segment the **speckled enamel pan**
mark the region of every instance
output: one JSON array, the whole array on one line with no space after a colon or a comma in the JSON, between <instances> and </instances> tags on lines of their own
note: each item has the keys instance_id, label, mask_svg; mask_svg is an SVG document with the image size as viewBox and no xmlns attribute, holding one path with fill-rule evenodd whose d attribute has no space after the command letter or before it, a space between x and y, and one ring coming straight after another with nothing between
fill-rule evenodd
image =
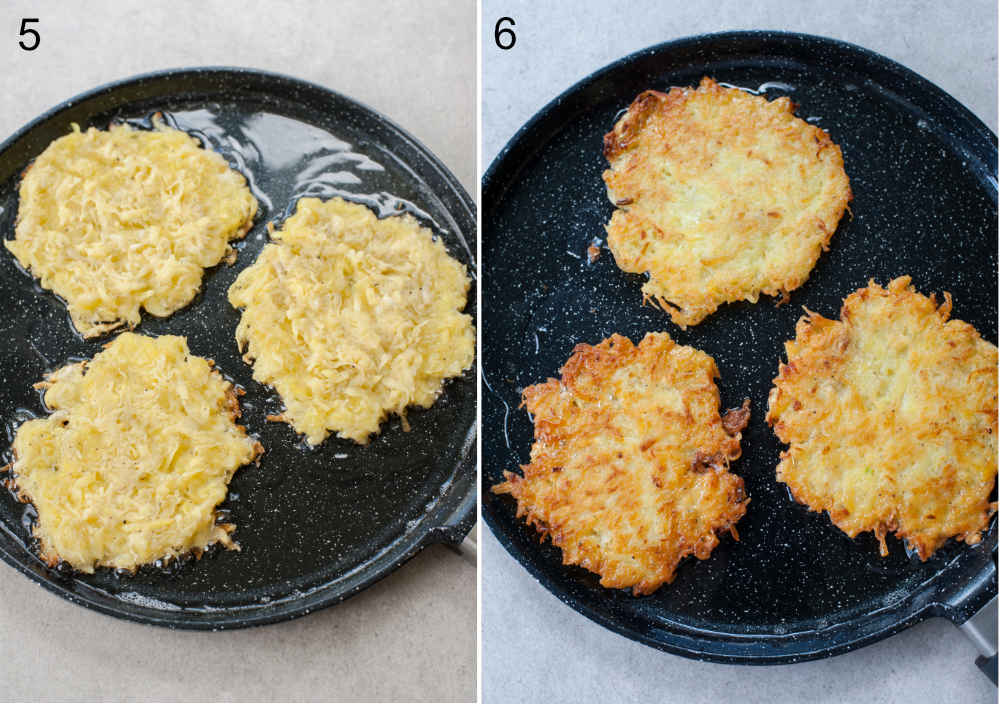
<instances>
[{"instance_id":1,"label":"speckled enamel pan","mask_svg":"<svg viewBox=\"0 0 1000 704\"><path fill-rule=\"evenodd\" d=\"M997 137L950 96L906 68L857 46L812 36L766 32L738 32L688 38L643 50L601 69L553 100L513 137L486 173L483 184L483 515L498 539L546 588L571 607L612 630L653 647L699 659L746 664L787 663L839 654L875 641L935 615L962 624L996 594L996 521L976 547L950 542L925 563L909 557L900 541L891 540L891 555L882 559L871 534L851 540L821 515L793 502L773 473L782 447L764 421L768 391L803 306L836 318L843 298L873 278L882 284L907 273L922 293L950 291L955 299L954 316L970 322L992 343L997 340ZM708 560L682 562L675 582L644 598L600 587L595 574L562 564L560 552L515 518L513 501L489 492L503 472L528 461L532 424L518 405L521 388L554 375L579 342L594 343L617 331L637 341L653 330L667 330L678 342L706 350L718 362L723 405L735 408L746 395L752 399L752 417L743 437L743 456L731 468L744 478L752 502L738 526L740 542L725 538ZM773 97L790 95L799 116L823 127L842 148L854 195L851 209L805 285L790 294L790 303L776 308L772 300L726 305L699 325L682 331L655 307L640 307L642 276L621 273L607 249L590 265L585 252L613 213L603 183L602 137L639 91L696 84L703 75Z\"/></svg>"},{"instance_id":2,"label":"speckled enamel pan","mask_svg":"<svg viewBox=\"0 0 1000 704\"><path fill-rule=\"evenodd\" d=\"M58 595L98 611L146 623L192 629L228 629L289 619L340 601L374 583L432 543L459 543L475 521L475 456L476 378L472 370L449 382L432 408L408 413L410 433L394 417L366 447L332 437L316 449L306 449L289 425L264 421L281 407L276 393L252 380L250 367L242 361L233 336L240 314L227 303L226 291L239 272L252 262L267 240L266 223L289 215L300 196L341 197L368 205L383 215L408 211L433 230L474 277L477 243L474 203L447 169L423 146L380 114L325 88L283 76L232 68L195 68L150 74L103 86L63 103L26 126L0 146L0 227L5 238L13 237L19 175L50 141L70 131L70 122L101 127L116 119L147 127L154 112L209 144L247 176L261 206L253 228L238 245L238 262L207 271L202 292L190 305L164 320L145 316L137 332L186 335L192 352L215 360L220 371L245 389L242 421L266 448L259 466L249 466L237 472L223 507L237 527L238 552L214 549L199 560L145 568L130 576L102 568L90 576L45 567L30 547L31 511L4 491L0 497L0 557ZM62 301L36 286L7 251L0 251L0 324L6 343L0 346L0 408L9 440L18 423L45 410L31 384L70 359L91 357L111 336L85 342L73 332ZM476 316L474 295L466 311Z\"/></svg>"}]
</instances>

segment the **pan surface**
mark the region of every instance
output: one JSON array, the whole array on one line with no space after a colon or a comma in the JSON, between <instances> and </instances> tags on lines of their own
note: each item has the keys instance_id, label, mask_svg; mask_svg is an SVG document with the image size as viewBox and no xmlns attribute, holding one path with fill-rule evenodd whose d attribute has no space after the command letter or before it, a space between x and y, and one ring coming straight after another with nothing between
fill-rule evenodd
<instances>
[{"instance_id":1,"label":"pan surface","mask_svg":"<svg viewBox=\"0 0 1000 704\"><path fill-rule=\"evenodd\" d=\"M252 369L242 361L233 336L240 314L226 302L227 288L267 242L266 224L291 215L299 196L341 197L370 206L381 216L409 212L437 235L475 278L476 222L473 202L454 177L425 147L376 112L322 87L283 76L242 69L198 68L148 74L93 90L52 109L0 145L0 227L5 238L13 237L20 173L51 141L69 132L71 122L103 128L116 119L147 128L154 112L214 148L247 177L260 205L253 229L237 246L238 262L207 270L201 294L190 305L162 320L145 314L138 333L186 335L192 352L215 360L220 371L245 389L242 421L266 448L260 463L238 470L222 508L230 513L240 551L213 549L201 559L142 569L133 576L102 568L90 576L45 567L29 548L32 510L0 491L0 557L62 597L106 613L152 624L199 629L233 628L289 619L344 599L389 573L431 542L459 543L475 521L475 453L476 388L473 371L449 381L431 409L409 411L410 433L393 417L365 447L332 436L316 449L307 449L289 425L264 421L282 408L277 394L252 380ZM69 360L92 357L113 335L85 342L72 329L63 302L35 285L5 249L0 255L0 326L8 342L0 348L0 406L9 442L19 422L45 412L40 396L30 385ZM475 317L475 296L465 310Z\"/></svg>"},{"instance_id":2,"label":"pan surface","mask_svg":"<svg viewBox=\"0 0 1000 704\"><path fill-rule=\"evenodd\" d=\"M859 47L819 37L771 32L737 32L683 39L633 54L584 79L547 105L505 146L483 179L483 466L481 487L484 519L507 550L559 599L602 625L648 645L699 659L750 664L782 663L823 657L857 648L935 614L962 623L996 592L996 520L979 546L950 542L925 563L908 556L900 540L890 539L890 556L881 558L871 533L852 541L822 515L793 502L773 474L782 447L765 423L767 395L803 307L837 318L843 298L873 278L881 284L907 273L921 293L951 291L955 317L968 321L995 345L997 338L997 137L950 96L905 68ZM657 329L713 355L719 367L723 409L751 398L753 415L743 435L743 455L731 468L744 478L751 502L739 526L740 542L725 537L707 561L683 561L674 582L646 598L599 587L597 575L561 564L561 553L514 517L514 501L488 491L503 475L528 461L533 429L526 413L518 408L522 388L556 375L578 342L595 343L616 332L637 340ZM790 303L776 308L772 300L725 305L699 325L683 331L655 308L640 306L642 276L621 273L606 246L596 263L587 263L586 250L593 237L602 239L612 211L603 183L602 137L640 91L696 84L703 75L774 97L790 95L799 116L822 126L842 148L854 195L851 209L804 286L791 293Z\"/></svg>"}]
</instances>

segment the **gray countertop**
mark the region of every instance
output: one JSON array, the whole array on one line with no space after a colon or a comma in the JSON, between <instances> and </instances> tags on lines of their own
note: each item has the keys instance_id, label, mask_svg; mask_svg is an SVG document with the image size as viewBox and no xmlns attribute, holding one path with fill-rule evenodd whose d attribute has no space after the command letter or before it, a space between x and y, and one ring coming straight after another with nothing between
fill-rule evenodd
<instances>
[{"instance_id":1,"label":"gray countertop","mask_svg":"<svg viewBox=\"0 0 1000 704\"><path fill-rule=\"evenodd\" d=\"M0 562L0 697L7 700L214 700L471 701L476 697L476 574L470 564L447 548L433 546L380 583L342 604L288 623L225 633L176 632L121 621L77 607L51 594ZM103 0L84 3L28 2L5 2L0 14L1 139L58 102L103 83L151 70L196 65L236 65L286 73L343 92L389 117L435 152L471 193L476 193L476 5L449 1L364 3L350 2L212 2L126 3ZM39 17L40 49L27 53L16 46L20 17Z\"/></svg>"},{"instance_id":2,"label":"gray countertop","mask_svg":"<svg viewBox=\"0 0 1000 704\"><path fill-rule=\"evenodd\" d=\"M976 650L952 624L934 619L872 646L830 659L794 665L758 668L701 663L653 650L602 628L560 602L531 577L486 530L482 540L482 646L484 702L564 702L769 702L996 702L997 691L974 665ZM789 0L718 0L714 3L634 1L625 3L536 3L517 0L484 0L481 31L483 54L482 160L485 168L519 127L556 95L593 71L629 53L673 38L736 29L774 29L824 35L858 44L896 60L945 89L997 131L997 14L994 0L967 2L844 2L806 3ZM516 20L517 44L512 51L500 51L493 43L494 22L503 15Z\"/></svg>"}]
</instances>

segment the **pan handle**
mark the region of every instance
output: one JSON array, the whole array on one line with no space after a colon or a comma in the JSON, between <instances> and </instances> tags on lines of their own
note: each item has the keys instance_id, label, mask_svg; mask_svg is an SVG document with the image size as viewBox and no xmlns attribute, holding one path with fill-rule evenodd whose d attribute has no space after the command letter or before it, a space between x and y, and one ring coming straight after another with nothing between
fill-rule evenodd
<instances>
[{"instance_id":1,"label":"pan handle","mask_svg":"<svg viewBox=\"0 0 1000 704\"><path fill-rule=\"evenodd\" d=\"M998 657L995 653L990 659L983 656L977 657L976 664L991 680L996 687L998 680L997 676L998 672Z\"/></svg>"},{"instance_id":2,"label":"pan handle","mask_svg":"<svg viewBox=\"0 0 1000 704\"><path fill-rule=\"evenodd\" d=\"M979 571L977 575L943 603L943 615L957 625L976 647L980 654L975 661L977 665L997 686L998 648L998 602L996 594L997 566L991 554L986 559L984 568ZM993 594L992 598L976 611L969 613L984 593Z\"/></svg>"},{"instance_id":3,"label":"pan handle","mask_svg":"<svg viewBox=\"0 0 1000 704\"><path fill-rule=\"evenodd\" d=\"M451 508L446 515L429 519L436 522L424 535L422 542L424 546L431 544L442 544L453 548L462 546L476 522L477 516L477 493L474 488L464 496L459 505ZM460 548L459 552L464 552Z\"/></svg>"},{"instance_id":4,"label":"pan handle","mask_svg":"<svg viewBox=\"0 0 1000 704\"><path fill-rule=\"evenodd\" d=\"M463 558L475 568L477 565L477 557L478 547L476 541L467 535L460 543L456 544L448 543L447 547L459 554Z\"/></svg>"},{"instance_id":5,"label":"pan handle","mask_svg":"<svg viewBox=\"0 0 1000 704\"><path fill-rule=\"evenodd\" d=\"M965 635L975 644L980 653L976 660L977 666L990 678L995 686L998 681L998 627L997 623L998 615L998 601L995 595L985 606L960 626Z\"/></svg>"}]
</instances>

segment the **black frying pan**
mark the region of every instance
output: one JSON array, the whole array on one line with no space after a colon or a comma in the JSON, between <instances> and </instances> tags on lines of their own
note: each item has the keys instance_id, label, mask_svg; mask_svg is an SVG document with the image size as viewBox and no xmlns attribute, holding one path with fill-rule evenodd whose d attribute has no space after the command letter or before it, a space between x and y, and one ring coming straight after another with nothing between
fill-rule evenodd
<instances>
[{"instance_id":1,"label":"black frying pan","mask_svg":"<svg viewBox=\"0 0 1000 704\"><path fill-rule=\"evenodd\" d=\"M366 447L332 437L315 450L305 449L289 425L265 422L265 416L281 409L277 394L253 381L250 367L241 360L233 335L240 315L226 301L227 288L267 242L265 224L291 214L298 196L341 196L373 207L381 216L409 211L444 240L450 253L475 273L476 220L473 202L448 170L422 145L381 115L328 89L283 76L233 68L199 68L155 73L104 86L65 102L26 126L0 146L0 230L7 239L13 236L20 173L52 140L67 133L71 122L104 128L112 120L127 120L148 128L151 114L162 111L169 122L200 137L246 175L261 205L254 227L238 246L238 262L207 271L202 292L191 305L163 320L144 315L139 333L186 335L194 353L214 359L222 372L244 387L243 422L261 440L266 450L260 464L238 471L222 508L230 513L242 551L213 550L199 561L181 561L165 569L146 567L132 577L102 568L90 577L46 568L29 548L30 509L0 491L0 557L60 596L105 613L157 625L201 629L233 628L289 619L345 599L397 568L430 543L459 543L475 521L475 454L476 386L472 371L449 382L433 407L407 413L412 430L404 433L396 417ZM0 250L0 327L7 342L0 347L0 412L10 440L17 423L44 409L31 384L70 359L92 357L111 336L87 342L74 333L62 303L18 269L11 254ZM467 312L475 315L475 298L471 295Z\"/></svg>"},{"instance_id":2,"label":"black frying pan","mask_svg":"<svg viewBox=\"0 0 1000 704\"><path fill-rule=\"evenodd\" d=\"M989 341L997 340L997 152L995 135L950 96L905 68L860 47L817 37L763 31L702 36L663 44L625 58L584 79L546 106L508 142L483 179L483 370L483 516L500 541L544 586L573 608L610 629L656 648L705 660L752 664L785 663L842 653L887 636L933 615L963 623L996 593L996 521L978 546L950 542L924 564L907 555L900 541L890 540L890 556L882 558L870 533L851 541L823 515L794 503L773 476L781 446L764 422L767 394L803 306L836 318L843 298L873 277L881 283L908 273L921 293L949 291L955 296L954 316L974 324ZM560 553L514 516L514 501L489 492L503 472L528 461L533 426L519 404L521 388L556 375L577 342L594 343L617 331L637 341L653 330L667 330L678 342L704 349L718 361L723 407L737 407L745 396L752 398L752 420L743 435L743 457L732 466L745 480L752 503L739 525L740 542L725 538L707 561L687 560L679 568L675 582L644 598L600 587L596 576L580 568L562 566ZM726 305L702 323L684 332L653 307L639 307L643 277L620 272L607 248L592 266L584 255L592 237L601 237L612 210L603 185L602 137L639 91L696 84L704 74L741 87L765 87L768 97L790 94L799 116L817 121L842 148L855 199L851 209L808 281L780 308L770 300Z\"/></svg>"}]
</instances>

